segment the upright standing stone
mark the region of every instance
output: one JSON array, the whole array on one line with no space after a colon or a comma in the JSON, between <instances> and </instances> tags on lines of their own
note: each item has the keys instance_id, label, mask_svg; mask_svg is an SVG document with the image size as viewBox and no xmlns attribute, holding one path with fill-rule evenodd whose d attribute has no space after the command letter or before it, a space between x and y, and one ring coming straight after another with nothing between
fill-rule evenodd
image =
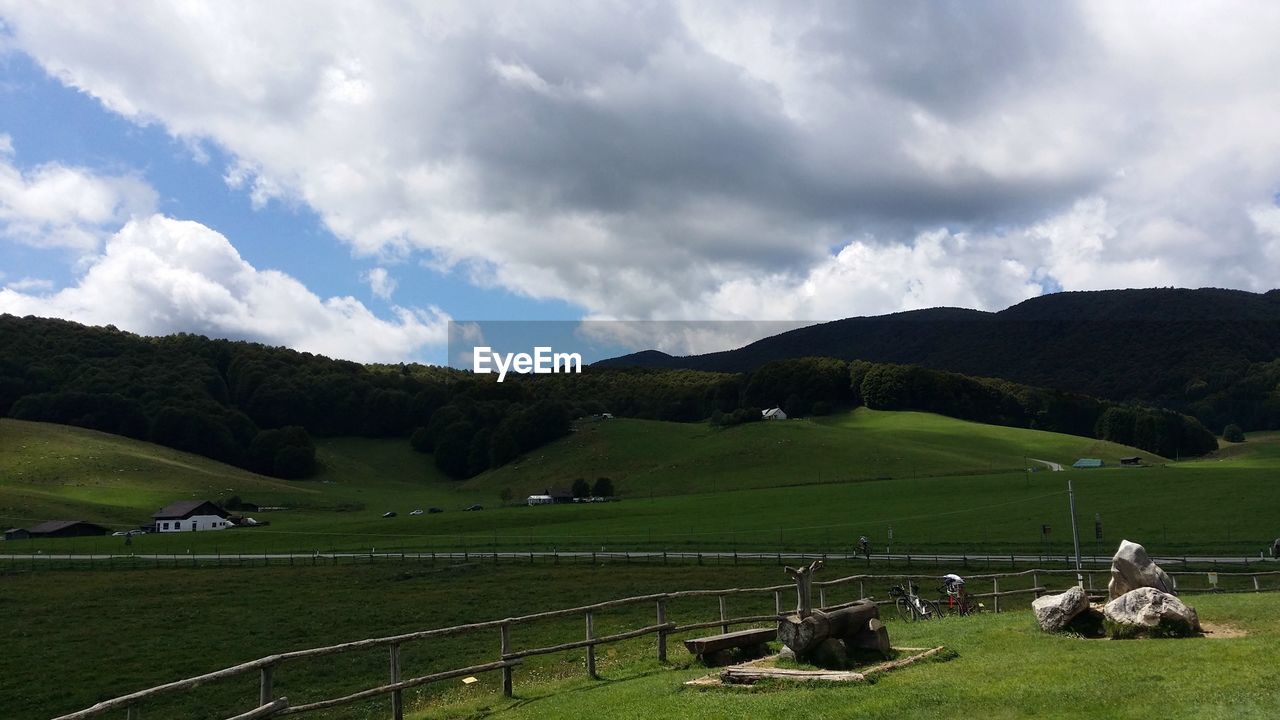
<instances>
[{"instance_id":1,"label":"upright standing stone","mask_svg":"<svg viewBox=\"0 0 1280 720\"><path fill-rule=\"evenodd\" d=\"M1114 600L1137 588L1150 587L1169 594L1176 594L1176 589L1170 576L1151 560L1143 546L1123 539L1113 559L1111 570L1111 577L1108 587L1109 599Z\"/></svg>"}]
</instances>

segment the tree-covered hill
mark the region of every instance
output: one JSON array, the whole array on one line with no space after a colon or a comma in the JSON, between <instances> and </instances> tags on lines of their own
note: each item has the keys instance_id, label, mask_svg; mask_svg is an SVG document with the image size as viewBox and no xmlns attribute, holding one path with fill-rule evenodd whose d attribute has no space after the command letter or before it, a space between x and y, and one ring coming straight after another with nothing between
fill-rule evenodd
<instances>
[{"instance_id":1,"label":"tree-covered hill","mask_svg":"<svg viewBox=\"0 0 1280 720\"><path fill-rule=\"evenodd\" d=\"M58 320L0 316L0 416L84 427L149 441L281 478L305 478L316 472L315 437L400 438L431 457L446 475L463 479L506 464L570 431L572 418L608 412L621 417L731 425L760 420L762 408L780 406L794 416L822 415L859 405L886 410L922 410L970 420L1113 440L1166 456L1201 454L1217 447L1213 436L1191 418L1159 408L1110 402L1076 394L901 365L809 357L768 362L744 374L697 370L590 367L581 375L515 376L500 384L494 377L423 365L363 365L281 348L188 335L151 338ZM942 310L933 316L955 316L957 311Z\"/></svg>"},{"instance_id":2,"label":"tree-covered hill","mask_svg":"<svg viewBox=\"0 0 1280 720\"><path fill-rule=\"evenodd\" d=\"M726 372L749 372L773 360L812 356L920 366L974 376L1002 378L1020 383L1129 403L1143 403L1191 413L1217 432L1231 422L1250 430L1280 428L1280 289L1263 294L1217 289L1151 289L1059 293L1037 297L996 313L944 308L845 319L798 329L760 340L737 350L680 358L649 351L607 361L602 365L681 368Z\"/></svg>"},{"instance_id":3,"label":"tree-covered hill","mask_svg":"<svg viewBox=\"0 0 1280 720\"><path fill-rule=\"evenodd\" d=\"M434 453L449 474L462 478L489 467L494 437L501 437L506 454L519 454L568 432L569 409L539 402L520 384L500 385L443 368L418 365L368 366L286 349L184 334L157 338L143 337L108 327L88 327L67 321L0 315L0 416L73 425L149 441L278 477L299 479L315 472L314 436L408 437L420 428L417 444Z\"/></svg>"}]
</instances>

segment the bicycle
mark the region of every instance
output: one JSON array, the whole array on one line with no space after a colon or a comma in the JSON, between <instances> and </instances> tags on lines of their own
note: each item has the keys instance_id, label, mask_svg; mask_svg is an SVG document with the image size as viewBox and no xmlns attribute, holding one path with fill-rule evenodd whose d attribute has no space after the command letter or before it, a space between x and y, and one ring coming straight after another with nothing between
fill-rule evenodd
<instances>
[{"instance_id":1,"label":"bicycle","mask_svg":"<svg viewBox=\"0 0 1280 720\"><path fill-rule=\"evenodd\" d=\"M976 614L985 609L982 604L974 601L965 590L963 584L957 585L942 584L938 589L941 598L945 598L945 612L960 616L968 616ZM939 607L943 607L944 599L939 599Z\"/></svg>"},{"instance_id":2,"label":"bicycle","mask_svg":"<svg viewBox=\"0 0 1280 720\"><path fill-rule=\"evenodd\" d=\"M909 582L906 590L900 585L892 586L889 591L890 596L896 599L895 603L899 616L906 621L928 620L942 617L943 613L938 604L931 600L923 598L918 595L918 586Z\"/></svg>"}]
</instances>

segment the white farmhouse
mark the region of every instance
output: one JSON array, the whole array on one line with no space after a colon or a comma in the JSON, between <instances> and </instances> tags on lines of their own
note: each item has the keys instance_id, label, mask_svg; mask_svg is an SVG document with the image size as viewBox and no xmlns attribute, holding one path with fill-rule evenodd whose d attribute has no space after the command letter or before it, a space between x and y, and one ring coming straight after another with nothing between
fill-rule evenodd
<instances>
[{"instance_id":1,"label":"white farmhouse","mask_svg":"<svg viewBox=\"0 0 1280 720\"><path fill-rule=\"evenodd\" d=\"M548 494L544 494L542 495L530 495L527 499L527 504L530 506L545 504L554 504L554 498Z\"/></svg>"},{"instance_id":2,"label":"white farmhouse","mask_svg":"<svg viewBox=\"0 0 1280 720\"><path fill-rule=\"evenodd\" d=\"M762 420L787 420L787 415L780 407L777 407L762 411Z\"/></svg>"},{"instance_id":3,"label":"white farmhouse","mask_svg":"<svg viewBox=\"0 0 1280 720\"><path fill-rule=\"evenodd\" d=\"M153 514L156 532L173 532L219 530L231 527L228 513L211 501L188 500L172 503Z\"/></svg>"}]
</instances>

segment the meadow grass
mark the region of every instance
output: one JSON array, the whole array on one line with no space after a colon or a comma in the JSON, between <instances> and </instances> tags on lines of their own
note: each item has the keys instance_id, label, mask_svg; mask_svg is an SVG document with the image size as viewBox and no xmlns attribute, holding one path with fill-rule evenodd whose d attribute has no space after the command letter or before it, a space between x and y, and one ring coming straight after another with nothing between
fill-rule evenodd
<instances>
[{"instance_id":1,"label":"meadow grass","mask_svg":"<svg viewBox=\"0 0 1280 720\"><path fill-rule=\"evenodd\" d=\"M393 564L359 566L177 569L119 572L18 573L0 577L5 624L0 625L0 718L34 720L77 709L109 697L280 652L370 637L493 619L660 591L786 584L786 575L777 566L493 565L440 566ZM1098 717L1139 717L1155 696L1168 717L1259 716L1278 701L1268 666L1280 646L1280 596L1272 593L1187 597L1206 623L1247 631L1241 639L1110 642L1046 636L1036 630L1024 596L1006 601L1007 612L919 625L887 619L896 647L945 645L958 655L954 660L901 670L865 687L704 691L684 690L683 681L709 672L692 661L675 637L670 644L670 665L658 666L652 636L598 648L600 682L586 679L582 649L533 659L515 671L516 698L501 698L496 672L483 674L474 686L448 680L407 694L414 717L809 717L934 717L950 713L986 717L1062 716L1079 712ZM351 692L385 682L385 650L285 664L275 672L276 693L299 703ZM255 675L213 684L145 707L148 717L222 718L249 707L257 696ZM406 677L497 659L497 632L482 632L406 645L402 651ZM581 617L516 626L511 636L516 649L548 645L581 638ZM597 614L598 635L652 624L654 608L646 604ZM683 623L716 618L715 597L672 601L668 617ZM336 719L385 717L386 698L316 715ZM730 599L730 614L771 613L773 600L767 595ZM829 580L862 569L834 563L822 573ZM851 585L829 594L829 603L851 599L859 593ZM867 583L865 593L884 597L889 580ZM1026 585L1009 580L1001 589Z\"/></svg>"},{"instance_id":2,"label":"meadow grass","mask_svg":"<svg viewBox=\"0 0 1280 720\"><path fill-rule=\"evenodd\" d=\"M617 420L581 425L577 433L507 468L461 483L441 478L427 456L414 453L403 442L336 438L319 444L325 471L315 480L292 482L274 480L142 443L60 426L0 421L0 433L14 452L4 454L7 472L0 476L1 513L16 525L54 518L130 517L136 526L161 505L176 499L234 493L249 501L287 505L290 511L256 514L271 526L214 533L147 535L125 547L121 538L27 541L4 546L10 552L130 552L151 554L359 551L705 549L843 551L867 534L876 550L898 552L1010 552L1064 555L1072 551L1065 479L1073 478L1084 553L1105 553L1121 538L1139 539L1154 553L1174 555L1214 552L1254 555L1280 531L1274 523L1280 503L1274 476L1280 465L1280 437L1259 436L1210 460L1155 464L1146 468L1053 472L997 471L1005 465L1021 466L1024 456L1066 463L1083 454L1113 459L1133 450L1073 436L968 423L927 414L862 411L811 421L760 423L720 431L704 425ZM620 486L622 502L534 507L496 505L497 492L531 483L535 470L556 477L608 475ZM411 508L444 507L442 515L409 516ZM113 480L103 471L117 465L134 470ZM1104 524L1104 541L1092 536L1095 512ZM876 458L891 458L902 472L879 469ZM487 507L482 513L458 512L475 501ZM178 474L179 460L193 469Z\"/></svg>"},{"instance_id":3,"label":"meadow grass","mask_svg":"<svg viewBox=\"0 0 1280 720\"><path fill-rule=\"evenodd\" d=\"M1280 649L1280 619L1275 595L1196 596L1192 601L1204 620L1247 633L1243 638L1111 641L1047 635L1038 630L1028 610L916 624L889 621L894 646L930 647L944 644L955 656L945 661L924 662L883 675L873 684L817 684L806 687L773 682L758 688L686 688L682 682L710 672L685 660L665 668L652 661L635 662L603 673L599 682L577 677L530 687L518 686L513 700L495 694L423 710L413 718L643 718L666 717L693 718L957 718L1093 717L1098 718L1271 718L1280 704L1280 686L1275 683L1271 660Z\"/></svg>"}]
</instances>

